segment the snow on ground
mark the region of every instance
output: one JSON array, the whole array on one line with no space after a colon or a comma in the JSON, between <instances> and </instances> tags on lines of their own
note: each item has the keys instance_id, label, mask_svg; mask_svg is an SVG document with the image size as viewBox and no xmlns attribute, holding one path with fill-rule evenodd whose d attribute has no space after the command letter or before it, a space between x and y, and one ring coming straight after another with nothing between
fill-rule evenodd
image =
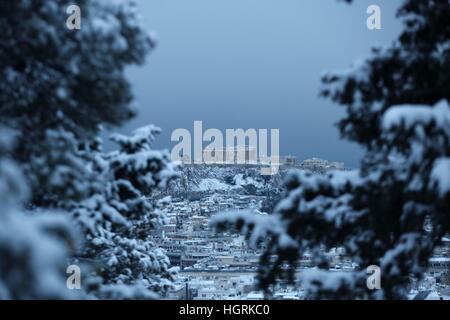
<instances>
[{"instance_id":1,"label":"snow on ground","mask_svg":"<svg viewBox=\"0 0 450 320\"><path fill-rule=\"evenodd\" d=\"M231 186L214 178L204 178L206 179L201 179L198 185L193 189L196 191L205 191L219 190L226 191L231 189Z\"/></svg>"},{"instance_id":2,"label":"snow on ground","mask_svg":"<svg viewBox=\"0 0 450 320\"><path fill-rule=\"evenodd\" d=\"M243 174L237 174L233 179L236 186L243 186L252 184L253 185L257 188L263 188L264 184L260 182L249 176L245 178Z\"/></svg>"}]
</instances>

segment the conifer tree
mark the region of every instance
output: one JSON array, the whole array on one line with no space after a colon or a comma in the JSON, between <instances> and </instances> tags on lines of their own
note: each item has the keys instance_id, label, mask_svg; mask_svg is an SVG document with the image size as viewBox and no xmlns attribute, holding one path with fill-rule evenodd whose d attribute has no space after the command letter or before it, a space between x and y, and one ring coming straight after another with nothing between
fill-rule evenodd
<instances>
[{"instance_id":1,"label":"conifer tree","mask_svg":"<svg viewBox=\"0 0 450 320\"><path fill-rule=\"evenodd\" d=\"M346 115L338 124L343 137L361 144L366 151L359 170L332 173L317 176L301 172L291 172L285 181L286 193L271 216L261 217L240 213L219 216L212 221L219 229L236 228L246 233L253 244L266 241L267 248L261 258L259 272L260 287L267 289L281 279L292 279L300 257L308 251L319 269L302 272L300 280L311 298L349 299L354 298L382 298L395 299L406 298L409 277L420 278L424 273L433 250L450 230L450 108L448 102L450 98L450 7L448 0L405 0L397 13L405 29L391 46L384 48L374 48L371 56L357 62L349 69L324 75L322 95L345 107ZM347 256L358 265L353 272L331 272L327 252L336 247L344 248ZM381 290L371 290L366 286L367 266L378 265L381 271Z\"/></svg>"}]
</instances>

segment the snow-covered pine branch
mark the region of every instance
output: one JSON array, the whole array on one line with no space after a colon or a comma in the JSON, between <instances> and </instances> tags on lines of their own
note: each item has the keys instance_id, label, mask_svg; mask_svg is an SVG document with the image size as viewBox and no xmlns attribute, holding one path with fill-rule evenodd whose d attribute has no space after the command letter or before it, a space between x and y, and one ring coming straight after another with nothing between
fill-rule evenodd
<instances>
[{"instance_id":1,"label":"snow-covered pine branch","mask_svg":"<svg viewBox=\"0 0 450 320\"><path fill-rule=\"evenodd\" d=\"M136 115L130 85L125 76L124 70L128 65L141 64L156 43L139 21L139 14L133 1L79 0L76 4L81 8L82 20L80 30L66 29L66 10L73 2L66 0L18 0L1 3L0 18L0 105L1 123L17 132L17 142L8 153L23 171L25 182L30 188L29 198L23 204L32 210L37 219L40 212L50 208L70 213L85 233L86 245L81 257L94 262L92 274L100 276L97 282L90 274L85 277L86 290L98 297L114 298L125 297L153 297L169 286L172 275L167 256L148 239L149 233L156 224L161 223L162 217L147 198L156 189L164 187L175 175L168 153L151 149L150 145L159 129L152 126L139 129L130 137L116 135L114 139L119 145L119 151L108 153L101 152L101 142L97 137L102 125L119 125ZM49 262L42 261L42 269L53 268L55 263L65 263L65 253L49 242L45 257ZM8 283L8 288L21 288L21 283ZM24 285L23 290L31 295L33 289ZM46 234L29 233L46 240ZM24 224L33 224L34 218L28 217ZM0 261L5 261L2 255L9 253L0 250ZM34 254L33 243L29 243L30 254ZM23 234L17 230L17 240L22 239ZM47 285L56 285L49 276ZM61 261L52 259L52 254L59 257Z\"/></svg>"},{"instance_id":2,"label":"snow-covered pine branch","mask_svg":"<svg viewBox=\"0 0 450 320\"><path fill-rule=\"evenodd\" d=\"M125 298L129 295L132 289L138 286L140 290L133 290L135 299L137 293L143 293L142 298L163 294L170 287L173 274L169 260L163 251L156 246L149 238L153 230L164 222L164 217L149 199L152 192L167 185L169 181L179 176L175 166L171 161L167 151L152 150L151 145L160 129L151 125L135 130L130 137L123 135L113 135L111 139L119 144L118 150L107 153L90 149L83 151L96 163L90 166L97 169L97 179L102 182L103 188L79 203L72 210L72 214L86 232L88 241L84 257L97 261L100 265L98 272L101 276L102 282L95 293L102 298L119 297L118 288L131 287L123 292Z\"/></svg>"},{"instance_id":3,"label":"snow-covered pine branch","mask_svg":"<svg viewBox=\"0 0 450 320\"><path fill-rule=\"evenodd\" d=\"M10 131L1 129L0 134L0 271L0 299L61 299L82 298L84 293L68 290L66 286L66 267L69 256L75 254L80 244L80 236L67 216L53 212L48 211L37 214L23 210L23 207L30 194L25 178L17 164L5 156L14 145L13 138Z\"/></svg>"}]
</instances>

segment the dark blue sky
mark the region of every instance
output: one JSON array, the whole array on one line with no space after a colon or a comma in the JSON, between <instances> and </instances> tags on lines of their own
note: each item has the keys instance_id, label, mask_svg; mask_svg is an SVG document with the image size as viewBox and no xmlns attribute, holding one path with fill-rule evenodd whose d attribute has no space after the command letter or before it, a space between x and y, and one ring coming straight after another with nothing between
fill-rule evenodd
<instances>
[{"instance_id":1,"label":"dark blue sky","mask_svg":"<svg viewBox=\"0 0 450 320\"><path fill-rule=\"evenodd\" d=\"M314 156L332 160L343 161L349 166L357 166L362 153L358 146L341 140L335 124L344 113L344 108L318 97L321 73L327 70L345 68L358 58L368 55L371 46L388 44L398 35L401 25L395 18L395 11L401 1L391 0L377 1L360 0L350 6L334 0L137 0L146 26L157 34L158 47L148 58L145 66L132 69L128 71L140 112L138 117L119 130L126 133L139 126L154 123L164 129L155 146L171 149L174 144L170 140L171 131L177 128L193 129L193 120L202 120L205 128L279 128L281 154L294 154L301 160ZM366 27L366 8L371 4L378 4L382 11L382 30L369 31Z\"/></svg>"}]
</instances>

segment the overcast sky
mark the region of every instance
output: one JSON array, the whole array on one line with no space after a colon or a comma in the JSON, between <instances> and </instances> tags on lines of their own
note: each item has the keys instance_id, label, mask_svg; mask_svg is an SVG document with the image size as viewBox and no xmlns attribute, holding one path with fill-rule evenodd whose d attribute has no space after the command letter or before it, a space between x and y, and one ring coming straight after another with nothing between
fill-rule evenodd
<instances>
[{"instance_id":1,"label":"overcast sky","mask_svg":"<svg viewBox=\"0 0 450 320\"><path fill-rule=\"evenodd\" d=\"M350 6L334 0L137 0L145 25L157 35L158 43L157 49L149 56L145 66L127 70L139 108L139 116L119 130L127 134L138 126L153 123L164 129L155 146L170 149L176 144L170 141L171 132L178 127L193 130L193 120L202 120L204 128L244 128L279 128L281 154L294 154L301 160L315 156L330 160L343 161L349 166L356 167L362 154L358 146L341 140L335 124L344 114L344 108L318 97L321 73L327 70L344 68L360 57L367 55L373 45L389 44L398 35L401 25L395 18L395 10L401 2L397 0L372 1L360 0ZM382 30L369 31L366 27L366 9L371 4L378 4L382 10Z\"/></svg>"}]
</instances>

